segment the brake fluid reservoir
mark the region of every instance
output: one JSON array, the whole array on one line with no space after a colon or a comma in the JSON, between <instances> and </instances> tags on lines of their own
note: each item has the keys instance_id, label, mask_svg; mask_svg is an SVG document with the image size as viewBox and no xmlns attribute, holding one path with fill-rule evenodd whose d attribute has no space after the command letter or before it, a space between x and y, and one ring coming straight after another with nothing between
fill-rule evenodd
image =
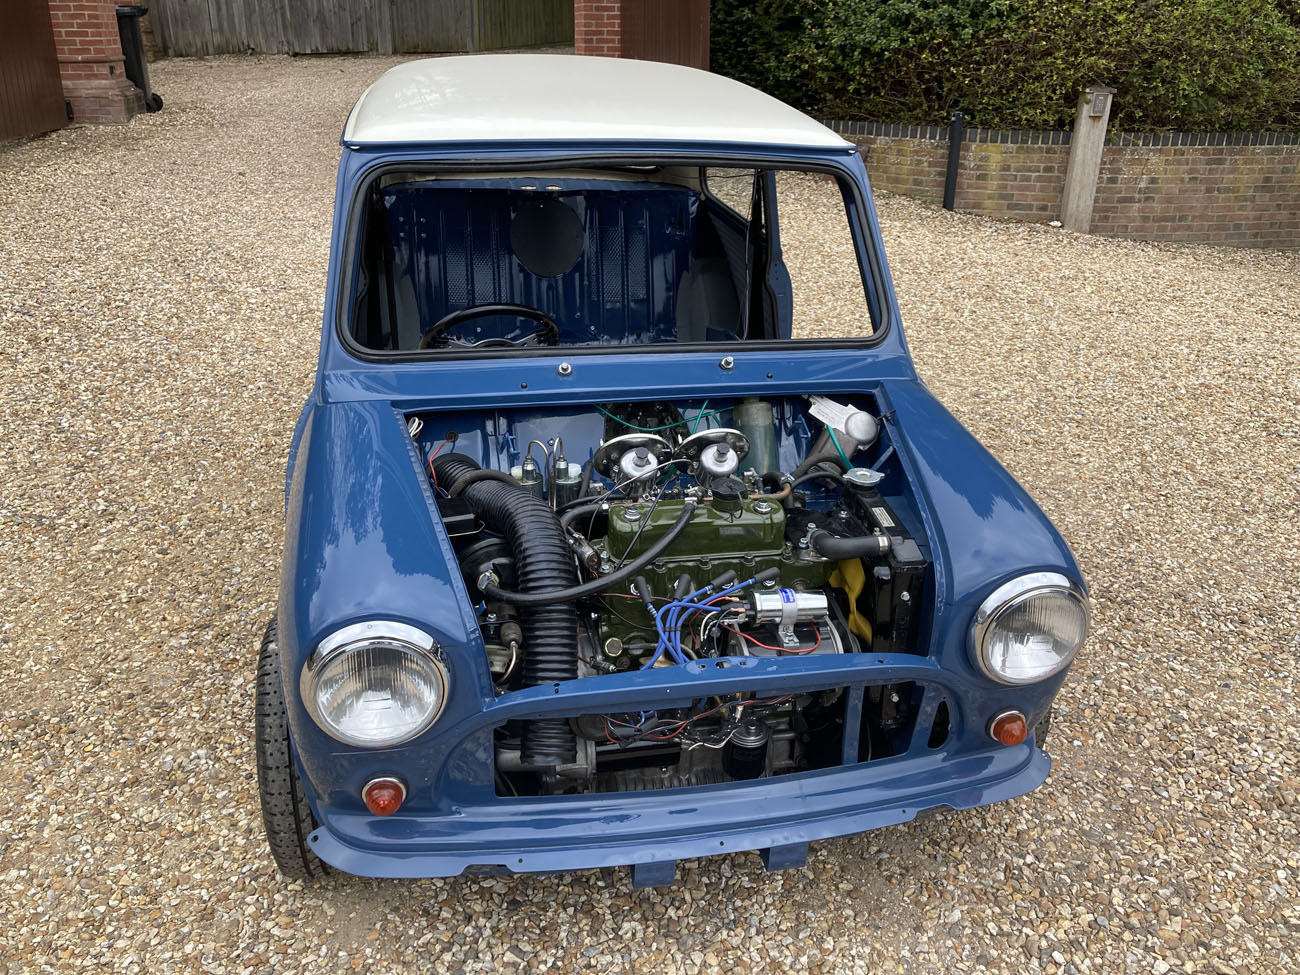
<instances>
[{"instance_id":1,"label":"brake fluid reservoir","mask_svg":"<svg viewBox=\"0 0 1300 975\"><path fill-rule=\"evenodd\" d=\"M577 499L581 488L582 472L582 466L577 463L561 460L556 463L556 505L564 505Z\"/></svg>"},{"instance_id":2,"label":"brake fluid reservoir","mask_svg":"<svg viewBox=\"0 0 1300 975\"><path fill-rule=\"evenodd\" d=\"M733 424L749 441L749 450L742 464L744 470L753 470L760 475L778 469L778 459L775 432L774 412L771 404L753 397L747 397L733 407Z\"/></svg>"},{"instance_id":3,"label":"brake fluid reservoir","mask_svg":"<svg viewBox=\"0 0 1300 975\"><path fill-rule=\"evenodd\" d=\"M543 481L539 467L530 456L526 456L522 464L511 466L510 475L529 493L538 498L544 498Z\"/></svg>"}]
</instances>

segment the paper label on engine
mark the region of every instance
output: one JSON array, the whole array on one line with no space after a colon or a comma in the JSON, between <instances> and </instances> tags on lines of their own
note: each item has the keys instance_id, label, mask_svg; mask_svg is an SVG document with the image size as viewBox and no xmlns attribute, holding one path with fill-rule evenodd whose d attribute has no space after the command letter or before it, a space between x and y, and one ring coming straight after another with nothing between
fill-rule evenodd
<instances>
[{"instance_id":1,"label":"paper label on engine","mask_svg":"<svg viewBox=\"0 0 1300 975\"><path fill-rule=\"evenodd\" d=\"M823 396L814 395L809 397L810 403L810 412L813 416L837 431L843 432L848 418L858 411L855 407L843 405Z\"/></svg>"},{"instance_id":2,"label":"paper label on engine","mask_svg":"<svg viewBox=\"0 0 1300 975\"><path fill-rule=\"evenodd\" d=\"M883 507L871 507L871 511L881 528L890 528L895 527L895 524L887 512Z\"/></svg>"}]
</instances>

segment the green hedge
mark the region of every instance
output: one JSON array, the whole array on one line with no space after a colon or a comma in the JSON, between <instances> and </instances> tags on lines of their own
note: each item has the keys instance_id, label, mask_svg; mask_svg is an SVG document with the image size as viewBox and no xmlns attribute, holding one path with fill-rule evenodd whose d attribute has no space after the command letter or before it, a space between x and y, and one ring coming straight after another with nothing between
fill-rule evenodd
<instances>
[{"instance_id":1,"label":"green hedge","mask_svg":"<svg viewBox=\"0 0 1300 975\"><path fill-rule=\"evenodd\" d=\"M916 123L943 123L954 109L964 110L971 125L1017 128L1071 127L1077 95L1091 83L1116 87L1111 127L1128 131L1300 130L1300 0L926 0L712 0L712 69L760 88L821 117Z\"/></svg>"}]
</instances>

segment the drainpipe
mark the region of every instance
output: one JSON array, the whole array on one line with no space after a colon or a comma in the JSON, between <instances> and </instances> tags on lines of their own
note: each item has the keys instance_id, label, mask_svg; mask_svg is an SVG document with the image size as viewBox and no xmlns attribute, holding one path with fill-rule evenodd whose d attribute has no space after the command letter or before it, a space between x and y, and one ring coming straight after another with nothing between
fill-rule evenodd
<instances>
[{"instance_id":1,"label":"drainpipe","mask_svg":"<svg viewBox=\"0 0 1300 975\"><path fill-rule=\"evenodd\" d=\"M947 210L951 211L955 209L955 196L962 142L965 136L965 127L964 116L961 111L954 111L951 117L949 132L949 146L943 200L943 207Z\"/></svg>"}]
</instances>

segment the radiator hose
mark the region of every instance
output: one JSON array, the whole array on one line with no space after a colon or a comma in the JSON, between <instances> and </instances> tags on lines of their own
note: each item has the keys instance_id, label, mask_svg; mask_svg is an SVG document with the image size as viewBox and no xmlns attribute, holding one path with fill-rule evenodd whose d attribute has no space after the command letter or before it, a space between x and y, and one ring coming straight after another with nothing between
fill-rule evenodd
<instances>
[{"instance_id":1,"label":"radiator hose","mask_svg":"<svg viewBox=\"0 0 1300 975\"><path fill-rule=\"evenodd\" d=\"M465 455L452 453L433 459L432 466L438 484L456 485L476 515L490 528L504 536L513 553L518 586L522 592L539 592L574 586L579 582L572 555L556 514L545 501L498 479L466 478L481 467ZM577 617L573 604L549 600L520 608L519 621L524 635L522 673L524 685L535 686L578 678ZM564 719L533 719L524 725L521 747L523 764L530 767L562 766L575 764L577 753L574 733Z\"/></svg>"},{"instance_id":2,"label":"radiator hose","mask_svg":"<svg viewBox=\"0 0 1300 975\"><path fill-rule=\"evenodd\" d=\"M814 551L826 558L838 561L856 558L881 558L889 552L892 543L888 535L871 534L854 537L837 537L824 530L816 530L809 537L809 543Z\"/></svg>"}]
</instances>

